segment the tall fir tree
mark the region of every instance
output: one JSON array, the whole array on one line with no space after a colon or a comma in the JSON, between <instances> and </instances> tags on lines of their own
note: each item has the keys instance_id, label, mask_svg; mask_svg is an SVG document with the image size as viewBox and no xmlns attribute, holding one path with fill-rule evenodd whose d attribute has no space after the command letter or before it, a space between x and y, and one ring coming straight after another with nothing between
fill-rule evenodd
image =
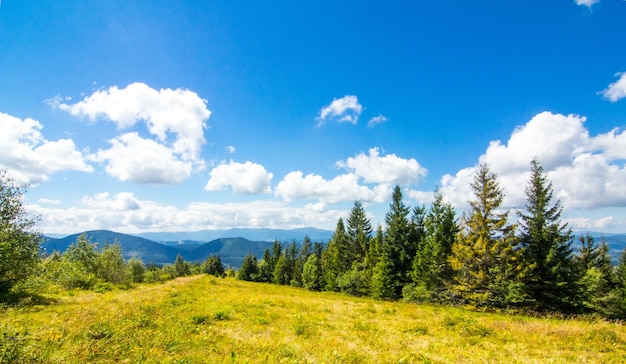
<instances>
[{"instance_id":1,"label":"tall fir tree","mask_svg":"<svg viewBox=\"0 0 626 364\"><path fill-rule=\"evenodd\" d=\"M347 233L351 249L352 260L354 261L363 262L368 251L372 232L372 229L370 221L367 216L362 204L360 201L355 201L354 205L347 220Z\"/></svg>"},{"instance_id":2,"label":"tall fir tree","mask_svg":"<svg viewBox=\"0 0 626 364\"><path fill-rule=\"evenodd\" d=\"M322 259L324 280L325 282L325 289L329 291L334 291L338 290L337 279L339 275L346 272L350 269L352 261L351 258L351 252L349 240L345 230L345 226L341 217L338 221L335 231L324 252Z\"/></svg>"},{"instance_id":3,"label":"tall fir tree","mask_svg":"<svg viewBox=\"0 0 626 364\"><path fill-rule=\"evenodd\" d=\"M558 311L574 311L578 305L579 297L579 291L577 283L577 273L573 256L572 242L573 238L571 232L566 223L560 222L563 209L559 200L553 201L553 193L552 184L543 173L543 168L537 160L532 160L531 165L531 175L526 188L526 213L519 212L520 222L520 244L525 267L523 281L525 285L525 290L533 307L539 310Z\"/></svg>"},{"instance_id":4,"label":"tall fir tree","mask_svg":"<svg viewBox=\"0 0 626 364\"><path fill-rule=\"evenodd\" d=\"M396 185L393 192L390 208L385 217L385 222L387 226L381 258L382 264L378 272L387 274L389 271L393 292L390 298L395 299L400 298L403 286L411 281L410 273L412 269L412 263L417 250L414 242L410 242L411 228L411 224L409 218L410 208L403 203L403 197L400 187ZM377 274L377 279L382 278L381 274Z\"/></svg>"},{"instance_id":5,"label":"tall fir tree","mask_svg":"<svg viewBox=\"0 0 626 364\"><path fill-rule=\"evenodd\" d=\"M584 310L599 312L608 316L612 316L614 295L614 290L617 283L615 279L608 246L603 239L599 245L589 233L584 236L580 236L579 240L580 244L579 253L577 259L580 272L580 285L582 292L582 299Z\"/></svg>"},{"instance_id":6,"label":"tall fir tree","mask_svg":"<svg viewBox=\"0 0 626 364\"><path fill-rule=\"evenodd\" d=\"M295 263L293 275L293 280L292 284L296 286L302 287L302 276L304 265L312 253L313 245L309 236L305 234L300 250L298 257Z\"/></svg>"},{"instance_id":7,"label":"tall fir tree","mask_svg":"<svg viewBox=\"0 0 626 364\"><path fill-rule=\"evenodd\" d=\"M414 285L421 286L428 295L427 299L439 301L444 299L444 294L452 276L452 271L448 260L451 254L454 241L459 229L457 224L455 212L451 204L444 201L443 194L437 189L434 194L435 198L431 207L424 220L424 236L420 251L416 255L413 266L412 276Z\"/></svg>"},{"instance_id":8,"label":"tall fir tree","mask_svg":"<svg viewBox=\"0 0 626 364\"><path fill-rule=\"evenodd\" d=\"M503 213L496 213L500 207L504 197L495 173L491 172L487 165L481 164L471 185L476 199L469 201L471 212L462 219L461 229L452 247L452 254L449 261L454 272L454 282L451 287L452 293L462 302L481 307L507 307L524 300L523 295L523 288L519 282L519 273L520 267L515 248L517 240L515 236L515 226L508 223L508 211Z\"/></svg>"}]
</instances>

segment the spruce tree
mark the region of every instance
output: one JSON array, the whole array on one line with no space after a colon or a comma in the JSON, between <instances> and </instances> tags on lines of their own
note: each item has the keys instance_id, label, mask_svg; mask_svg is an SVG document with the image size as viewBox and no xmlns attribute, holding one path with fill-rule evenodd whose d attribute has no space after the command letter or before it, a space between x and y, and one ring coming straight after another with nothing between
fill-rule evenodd
<instances>
[{"instance_id":1,"label":"spruce tree","mask_svg":"<svg viewBox=\"0 0 626 364\"><path fill-rule=\"evenodd\" d=\"M571 230L567 228L567 224L560 221L563 209L559 200L553 201L553 194L552 183L548 181L543 172L543 168L537 160L532 160L531 165L531 175L526 190L526 213L519 212L520 222L520 242L525 268L523 281L525 285L525 291L533 306L538 310L561 311L573 311L577 305L578 297L577 276L572 253L572 239Z\"/></svg>"},{"instance_id":2,"label":"spruce tree","mask_svg":"<svg viewBox=\"0 0 626 364\"><path fill-rule=\"evenodd\" d=\"M410 222L408 216L411 209L402 202L403 197L400 187L396 185L393 192L390 208L386 215L385 220L387 227L385 238L385 243L382 252L384 262L378 270L378 276L384 272L389 271L393 293L391 298L397 299L401 297L402 287L406 284L410 282L410 273L412 269L412 263L417 249L414 242L409 241L411 230Z\"/></svg>"},{"instance_id":3,"label":"spruce tree","mask_svg":"<svg viewBox=\"0 0 626 364\"><path fill-rule=\"evenodd\" d=\"M517 239L514 234L516 226L508 224L508 211L501 214L497 212L503 200L504 196L498 182L496 174L491 172L486 164L482 164L477 172L471 185L475 196L474 200L469 202L472 210L462 220L461 229L452 247L452 254L449 261L454 272L454 282L451 288L453 293L461 302L484 307L505 307L513 305L523 300L523 288L519 282L519 272L520 268L515 249Z\"/></svg>"},{"instance_id":4,"label":"spruce tree","mask_svg":"<svg viewBox=\"0 0 626 364\"><path fill-rule=\"evenodd\" d=\"M322 288L322 271L321 260L317 254L311 254L307 259L305 263L303 268L302 279L302 286L307 289L313 291L320 291Z\"/></svg>"},{"instance_id":5,"label":"spruce tree","mask_svg":"<svg viewBox=\"0 0 626 364\"><path fill-rule=\"evenodd\" d=\"M579 255L577 259L580 271L580 287L582 290L582 296L583 304L586 310L599 312L610 317L613 309L611 302L613 298L616 282L611 263L608 246L604 240L599 244L596 243L594 238L589 234L579 237L580 245Z\"/></svg>"},{"instance_id":6,"label":"spruce tree","mask_svg":"<svg viewBox=\"0 0 626 364\"><path fill-rule=\"evenodd\" d=\"M455 212L451 204L444 201L442 193L437 189L434 194L435 198L434 201L424 220L424 236L421 248L416 255L414 262L412 275L413 283L416 287L422 287L422 290L428 294L428 299L435 300L441 300L452 275L452 271L448 260L451 254L453 242L458 231Z\"/></svg>"},{"instance_id":7,"label":"spruce tree","mask_svg":"<svg viewBox=\"0 0 626 364\"><path fill-rule=\"evenodd\" d=\"M240 268L237 272L237 279L248 281L256 281L258 273L258 268L257 259L255 255L251 254L245 254L242 264Z\"/></svg>"},{"instance_id":8,"label":"spruce tree","mask_svg":"<svg viewBox=\"0 0 626 364\"><path fill-rule=\"evenodd\" d=\"M349 270L351 266L351 253L348 237L345 230L343 219L339 218L336 229L324 252L322 260L325 285L325 289L329 291L334 291L338 290L337 283L337 279L339 275Z\"/></svg>"},{"instance_id":9,"label":"spruce tree","mask_svg":"<svg viewBox=\"0 0 626 364\"><path fill-rule=\"evenodd\" d=\"M354 205L347 220L347 233L351 250L352 260L354 261L363 262L368 251L372 232L371 224L360 201L355 201Z\"/></svg>"},{"instance_id":10,"label":"spruce tree","mask_svg":"<svg viewBox=\"0 0 626 364\"><path fill-rule=\"evenodd\" d=\"M308 235L305 235L301 247L300 252L294 266L293 279L292 285L299 286L303 285L302 279L302 275L304 267L304 265L312 253L313 246L311 240Z\"/></svg>"}]
</instances>

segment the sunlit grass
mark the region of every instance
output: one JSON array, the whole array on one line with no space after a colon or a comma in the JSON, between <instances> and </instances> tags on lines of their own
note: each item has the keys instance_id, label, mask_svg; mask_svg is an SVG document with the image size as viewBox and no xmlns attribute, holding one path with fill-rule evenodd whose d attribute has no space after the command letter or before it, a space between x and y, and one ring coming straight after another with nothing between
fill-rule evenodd
<instances>
[{"instance_id":1,"label":"sunlit grass","mask_svg":"<svg viewBox=\"0 0 626 364\"><path fill-rule=\"evenodd\" d=\"M605 321L543 319L466 311L459 308L429 306L387 302L356 298L332 293L316 293L296 288L201 276L176 279L162 285L145 285L132 290L99 293L75 292L72 296L61 293L55 295L56 302L49 305L2 309L0 330L13 338L11 342L18 350L23 362L56 363L126 362L131 363L255 363L259 362L316 363L377 363L522 362L626 362L626 329L622 325Z\"/></svg>"}]
</instances>

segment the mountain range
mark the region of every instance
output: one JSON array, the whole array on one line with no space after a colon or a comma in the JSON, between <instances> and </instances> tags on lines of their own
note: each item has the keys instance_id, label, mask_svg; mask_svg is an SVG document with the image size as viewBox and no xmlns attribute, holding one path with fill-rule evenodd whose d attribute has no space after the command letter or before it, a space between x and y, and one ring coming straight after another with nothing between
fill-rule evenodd
<instances>
[{"instance_id":1,"label":"mountain range","mask_svg":"<svg viewBox=\"0 0 626 364\"><path fill-rule=\"evenodd\" d=\"M130 235L106 230L96 230L84 232L90 241L97 244L99 249L106 245L116 242L120 244L125 259L138 258L147 264L155 264L160 265L173 263L179 253L186 261L197 262L202 262L212 255L219 255L225 266L239 267L246 254L253 254L260 258L266 248L270 248L276 239L286 244L293 241L300 243L307 234L312 241L327 242L333 234L329 231L312 228L303 228L294 230L254 229L207 230L205 231L173 233L146 233L141 236ZM41 245L44 253L63 252L83 233L79 233L59 238L47 237Z\"/></svg>"},{"instance_id":2,"label":"mountain range","mask_svg":"<svg viewBox=\"0 0 626 364\"><path fill-rule=\"evenodd\" d=\"M289 230L267 229L246 229L208 230L193 232L179 232L145 233L137 235L124 234L106 230L97 230L84 232L91 242L97 243L99 249L108 243L118 242L122 248L125 259L138 258L148 265L152 263L160 265L173 263L179 253L185 261L202 262L212 255L219 255L222 261L226 266L239 267L246 254L253 254L260 258L266 248L270 248L275 240L282 242L283 246L293 241L300 243L307 234L313 242L321 242L326 243L332 236L333 232L314 228L304 228ZM610 249L610 254L614 263L618 260L621 253L626 247L626 234L614 234L590 233L594 238L596 242L606 241ZM74 234L60 238L47 237L42 244L42 249L46 254L55 251L64 252L70 245L74 243L80 234ZM573 245L575 251L579 246L578 237L584 234L577 233Z\"/></svg>"}]
</instances>

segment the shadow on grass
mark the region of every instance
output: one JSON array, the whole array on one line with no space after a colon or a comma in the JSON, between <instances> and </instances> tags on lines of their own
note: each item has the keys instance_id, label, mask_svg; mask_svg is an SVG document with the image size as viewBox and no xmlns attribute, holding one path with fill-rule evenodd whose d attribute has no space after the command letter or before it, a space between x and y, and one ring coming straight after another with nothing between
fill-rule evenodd
<instances>
[{"instance_id":1,"label":"shadow on grass","mask_svg":"<svg viewBox=\"0 0 626 364\"><path fill-rule=\"evenodd\" d=\"M28 306L45 305L49 305L57 302L57 300L53 298L42 296L42 295L30 292L18 291L10 291L8 292L0 292L0 306Z\"/></svg>"}]
</instances>

